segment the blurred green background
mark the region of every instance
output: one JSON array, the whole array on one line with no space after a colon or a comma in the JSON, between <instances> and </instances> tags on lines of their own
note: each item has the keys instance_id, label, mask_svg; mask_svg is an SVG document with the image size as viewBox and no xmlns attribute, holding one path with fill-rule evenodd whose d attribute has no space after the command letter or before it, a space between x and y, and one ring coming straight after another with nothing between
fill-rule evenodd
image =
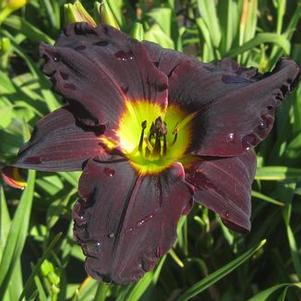
<instances>
[{"instance_id":1,"label":"blurred green background","mask_svg":"<svg viewBox=\"0 0 301 301\"><path fill-rule=\"evenodd\" d=\"M215 214L196 205L191 214L180 221L178 228L178 240L173 249L160 262L155 271L147 273L138 283L127 286L119 286L99 283L87 276L84 270L84 257L79 247L73 242L71 208L76 199L77 182L79 173L55 173L29 172L27 188L23 191L14 190L0 182L0 301L31 300L97 300L133 301L138 300L220 300L224 301L301 300L301 88L300 84L295 92L288 97L279 110L273 131L269 138L257 148L258 167L252 193L253 212L251 233L243 235L229 231ZM185 52L207 62L225 57L232 57L242 64L257 67L262 72L269 71L280 56L292 56L300 65L301 61L301 0L140 0L108 0L102 3L91 1L81 2L98 23L101 19L137 38L158 42L161 46ZM0 167L13 161L20 146L28 139L36 121L62 104L61 99L51 91L49 80L41 73L37 47L41 41L53 43L64 24L64 1L46 0L0 0Z\"/></svg>"}]
</instances>

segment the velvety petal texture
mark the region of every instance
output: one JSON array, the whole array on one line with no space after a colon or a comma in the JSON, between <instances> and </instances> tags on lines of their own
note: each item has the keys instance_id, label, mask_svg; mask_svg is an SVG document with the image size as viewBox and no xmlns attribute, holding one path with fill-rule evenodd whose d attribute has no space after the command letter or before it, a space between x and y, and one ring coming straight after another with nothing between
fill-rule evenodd
<instances>
[{"instance_id":1,"label":"velvety petal texture","mask_svg":"<svg viewBox=\"0 0 301 301\"><path fill-rule=\"evenodd\" d=\"M54 47L42 44L40 48L41 55L46 61L43 70L46 75L50 76L54 84L54 89L58 92L71 104L79 104L89 112L95 124L104 124L108 127L113 127L123 111L126 100L135 101L145 100L157 103L166 109L168 93L167 77L155 67L149 59L147 53L142 44L110 26L102 25L95 29L86 23L76 23L68 26L59 38Z\"/></svg>"},{"instance_id":2,"label":"velvety petal texture","mask_svg":"<svg viewBox=\"0 0 301 301\"><path fill-rule=\"evenodd\" d=\"M251 213L251 186L254 179L256 168L256 156L253 149L239 156L230 158L200 158L198 162L191 168L186 171L186 180L195 187L195 193L194 195L195 201L218 213L226 225L231 228L238 231L249 231L251 227L250 219Z\"/></svg>"},{"instance_id":3,"label":"velvety petal texture","mask_svg":"<svg viewBox=\"0 0 301 301\"><path fill-rule=\"evenodd\" d=\"M206 156L230 156L239 155L250 148L255 146L268 136L274 123L275 111L288 92L292 90L300 77L300 68L293 60L281 58L272 72L264 75L259 74L254 68L245 68L240 66L234 61L227 58L215 64L206 64L173 51L165 50L152 43L145 42L152 61L169 77L169 102L176 102L190 112L199 112L195 118L194 141L191 149L194 154Z\"/></svg>"},{"instance_id":4,"label":"velvety petal texture","mask_svg":"<svg viewBox=\"0 0 301 301\"><path fill-rule=\"evenodd\" d=\"M118 283L127 283L137 280L147 271L152 269L162 255L166 253L175 241L177 223L181 215L189 212L192 202L191 190L184 182L184 171L182 165L177 163L169 169L157 176L139 176L127 161L113 164L100 164L92 160L87 165L80 180L79 189L81 200L77 202L73 211L75 223L74 232L87 257L86 266L87 272L95 278Z\"/></svg>"},{"instance_id":5,"label":"velvety petal texture","mask_svg":"<svg viewBox=\"0 0 301 301\"><path fill-rule=\"evenodd\" d=\"M106 155L99 139L104 130L102 126L90 128L81 124L75 119L73 110L69 107L63 107L49 114L40 120L36 125L31 139L21 148L16 162L13 166L24 168L46 171L64 171L81 170L85 161L92 157L102 157Z\"/></svg>"}]
</instances>

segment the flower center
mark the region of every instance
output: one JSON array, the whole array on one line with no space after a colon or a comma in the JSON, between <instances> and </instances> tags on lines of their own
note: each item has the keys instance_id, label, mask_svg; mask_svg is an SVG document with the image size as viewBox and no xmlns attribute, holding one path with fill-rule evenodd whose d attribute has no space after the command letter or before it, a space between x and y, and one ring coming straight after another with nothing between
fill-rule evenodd
<instances>
[{"instance_id":1,"label":"flower center","mask_svg":"<svg viewBox=\"0 0 301 301\"><path fill-rule=\"evenodd\" d=\"M164 111L159 105L145 101L140 101L132 102L126 101L126 109L120 119L118 128L116 132L119 141L118 144L120 149L129 160L132 165L139 173L146 174L155 174L160 172L172 165L175 161L180 161L190 144L191 138L191 129L190 122L194 115L192 114L188 115L175 105L171 105Z\"/></svg>"},{"instance_id":2,"label":"flower center","mask_svg":"<svg viewBox=\"0 0 301 301\"><path fill-rule=\"evenodd\" d=\"M146 158L153 159L157 159L163 156L166 156L167 152L167 126L166 122L163 122L160 116L156 118L155 122L152 122L149 132L147 136L145 136L145 131L147 127L147 120L144 120L141 125L142 129L139 141L138 151L139 149L140 154ZM176 140L177 134L175 134L175 142Z\"/></svg>"}]
</instances>

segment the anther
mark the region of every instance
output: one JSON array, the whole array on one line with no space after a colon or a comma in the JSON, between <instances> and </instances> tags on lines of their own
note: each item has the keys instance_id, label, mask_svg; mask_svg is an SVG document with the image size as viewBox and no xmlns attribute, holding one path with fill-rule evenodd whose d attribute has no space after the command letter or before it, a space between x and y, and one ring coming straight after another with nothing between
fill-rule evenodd
<instances>
[{"instance_id":1,"label":"anther","mask_svg":"<svg viewBox=\"0 0 301 301\"><path fill-rule=\"evenodd\" d=\"M142 129L139 142L138 150L141 152L142 150L144 137L144 133L147 126L147 122L145 119L141 124Z\"/></svg>"},{"instance_id":2,"label":"anther","mask_svg":"<svg viewBox=\"0 0 301 301\"><path fill-rule=\"evenodd\" d=\"M155 121L155 125L156 129L160 129L162 125L162 120L160 116L158 117L157 117Z\"/></svg>"},{"instance_id":3,"label":"anther","mask_svg":"<svg viewBox=\"0 0 301 301\"><path fill-rule=\"evenodd\" d=\"M163 122L162 126L161 127L161 134L164 136L168 135L167 134L167 126L166 122Z\"/></svg>"},{"instance_id":4,"label":"anther","mask_svg":"<svg viewBox=\"0 0 301 301\"><path fill-rule=\"evenodd\" d=\"M151 125L149 131L148 137L144 137L145 130L147 127L147 122L146 120L141 123L142 130L141 132L138 149L140 152L144 151L144 157L146 158L150 157L157 158L163 156L161 155L166 155L167 151L167 126L166 122L162 121L162 119L159 115Z\"/></svg>"},{"instance_id":5,"label":"anther","mask_svg":"<svg viewBox=\"0 0 301 301\"><path fill-rule=\"evenodd\" d=\"M142 129L144 130L147 126L147 122L145 119L141 124Z\"/></svg>"}]
</instances>

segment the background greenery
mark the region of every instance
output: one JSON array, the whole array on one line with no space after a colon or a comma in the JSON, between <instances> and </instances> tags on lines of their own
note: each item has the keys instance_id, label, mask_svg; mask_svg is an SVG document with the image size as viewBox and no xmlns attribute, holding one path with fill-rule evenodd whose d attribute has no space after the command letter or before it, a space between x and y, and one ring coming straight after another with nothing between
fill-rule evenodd
<instances>
[{"instance_id":1,"label":"background greenery","mask_svg":"<svg viewBox=\"0 0 301 301\"><path fill-rule=\"evenodd\" d=\"M233 232L224 227L217 216L204 208L196 206L188 217L181 220L178 229L178 240L173 250L164 257L155 271L149 273L135 285L119 286L98 283L86 275L83 262L84 258L80 249L73 241L72 230L71 209L76 197L78 173L55 173L29 172L27 188L23 192L12 189L4 185L0 186L0 301L29 300L119 300L227 300L231 301L240 300L258 301L267 300L301 300L301 164L301 85L280 108L272 135L258 148L258 169L253 188L252 232L243 236ZM181 0L143 0L139 1L121 0L107 0L101 7L103 20L140 39L155 41L165 47L172 48L197 56L205 62L229 56L248 66L257 66L261 72L270 70L280 56L290 56L301 63L301 0ZM19 148L28 138L36 121L43 116L61 105L61 99L52 92L48 81L41 72L37 45L42 41L52 44L64 24L63 7L66 1L32 0L24 6L25 2L21 0L0 0L0 167L13 161ZM91 1L83 1L84 7L99 21L98 4Z\"/></svg>"}]
</instances>

